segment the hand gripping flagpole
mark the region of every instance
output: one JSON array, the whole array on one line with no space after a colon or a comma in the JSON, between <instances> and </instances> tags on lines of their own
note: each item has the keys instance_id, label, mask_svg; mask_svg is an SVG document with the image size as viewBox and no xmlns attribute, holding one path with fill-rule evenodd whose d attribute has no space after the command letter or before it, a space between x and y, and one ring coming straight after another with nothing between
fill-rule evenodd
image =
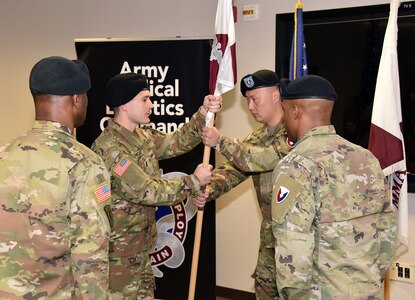
<instances>
[{"instance_id":1,"label":"hand gripping flagpole","mask_svg":"<svg viewBox=\"0 0 415 300\"><path fill-rule=\"evenodd\" d=\"M194 299L196 283L199 255L203 221L204 211L204 207L199 207L197 212L195 233L193 251L191 272L190 283L189 287L188 300L192 300ZM204 149L203 160L202 165L207 166L209 164L211 148L205 144ZM206 120L206 127L213 127L214 119L216 114L207 111Z\"/></svg>"}]
</instances>

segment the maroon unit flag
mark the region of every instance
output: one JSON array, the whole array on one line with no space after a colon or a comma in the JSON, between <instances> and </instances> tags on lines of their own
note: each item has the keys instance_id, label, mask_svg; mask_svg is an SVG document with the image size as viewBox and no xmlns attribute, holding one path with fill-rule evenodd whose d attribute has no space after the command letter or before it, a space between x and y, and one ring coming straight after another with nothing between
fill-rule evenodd
<instances>
[{"instance_id":1,"label":"maroon unit flag","mask_svg":"<svg viewBox=\"0 0 415 300\"><path fill-rule=\"evenodd\" d=\"M390 191L391 201L398 210L399 216L399 235L400 248L397 252L397 256L408 248L408 215L407 182L407 173L404 146L404 141L402 131L402 119L400 89L398 66L397 46L398 30L397 20L398 16L399 0L391 0L389 18L385 34L381 58L379 66L373 105L369 144L369 148L372 152L379 160L385 176L387 176L390 184Z\"/></svg>"},{"instance_id":2,"label":"maroon unit flag","mask_svg":"<svg viewBox=\"0 0 415 300\"><path fill-rule=\"evenodd\" d=\"M220 95L234 88L236 81L236 52L234 22L232 0L219 0L218 2L215 26L215 34L210 59L210 69L209 90L211 94Z\"/></svg>"}]
</instances>

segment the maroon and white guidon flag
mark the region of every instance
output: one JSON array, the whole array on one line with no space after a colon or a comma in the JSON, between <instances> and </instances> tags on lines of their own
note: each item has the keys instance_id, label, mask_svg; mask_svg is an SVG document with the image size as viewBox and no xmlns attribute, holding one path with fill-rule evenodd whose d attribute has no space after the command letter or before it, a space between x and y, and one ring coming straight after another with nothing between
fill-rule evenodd
<instances>
[{"instance_id":1,"label":"maroon and white guidon flag","mask_svg":"<svg viewBox=\"0 0 415 300\"><path fill-rule=\"evenodd\" d=\"M390 7L390 14L385 34L382 52L377 78L372 114L369 145L369 149L379 160L385 176L389 178L391 200L393 204L398 210L398 236L400 244L396 254L398 255L407 249L408 243L408 209L407 186L407 173L404 146L404 141L402 132L403 126L402 119L400 89L397 50L398 28L397 20L398 18L399 0L391 0Z\"/></svg>"},{"instance_id":2,"label":"maroon and white guidon flag","mask_svg":"<svg viewBox=\"0 0 415 300\"><path fill-rule=\"evenodd\" d=\"M215 25L215 34L210 59L210 70L209 89L211 94L220 95L234 88L236 81L236 53L234 21L233 9L232 4L232 0L218 0L218 4L217 9Z\"/></svg>"}]
</instances>

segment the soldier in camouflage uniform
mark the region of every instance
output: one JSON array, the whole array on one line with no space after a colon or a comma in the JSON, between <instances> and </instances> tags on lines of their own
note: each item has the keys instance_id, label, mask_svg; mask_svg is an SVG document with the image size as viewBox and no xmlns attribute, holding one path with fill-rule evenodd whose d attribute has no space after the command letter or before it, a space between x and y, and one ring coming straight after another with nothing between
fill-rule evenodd
<instances>
[{"instance_id":1,"label":"soldier in camouflage uniform","mask_svg":"<svg viewBox=\"0 0 415 300\"><path fill-rule=\"evenodd\" d=\"M111 213L110 198L110 177L101 158L88 148L76 141L73 134L74 128L83 124L88 100L86 94L90 87L89 71L82 61L72 61L62 57L48 57L40 61L34 66L30 75L30 87L34 100L36 115L36 120L32 130L10 142L0 148L0 299L108 299L108 285L109 271L108 256Z\"/></svg>"},{"instance_id":2,"label":"soldier in camouflage uniform","mask_svg":"<svg viewBox=\"0 0 415 300\"><path fill-rule=\"evenodd\" d=\"M330 122L332 109L337 96L330 82L318 76L310 75L291 81L282 79L281 83L284 117L289 137L297 142L296 148L275 167L272 208L272 223L275 240L277 283L280 295L285 299L382 299L381 283L387 271L394 252L397 227L396 222L396 215L387 197L384 177L378 161L371 152L338 136Z\"/></svg>"},{"instance_id":3,"label":"soldier in camouflage uniform","mask_svg":"<svg viewBox=\"0 0 415 300\"><path fill-rule=\"evenodd\" d=\"M278 299L278 293L275 280L274 241L271 228L271 205L272 171L281 158L285 156L291 149L292 144L288 141L282 117L281 101L279 89L279 80L276 74L269 70L260 70L254 73L246 75L241 81L241 93L246 97L249 109L254 118L263 125L250 134L241 142L220 135L216 128L204 128L202 134L203 142L210 147L216 147L217 151L225 156L230 161L222 164L213 171L212 180L208 188L209 194L209 199L215 199L252 176L258 202L262 215L262 220L260 232L260 243L256 269L252 276L255 281L255 290L256 298L261 300L272 299Z\"/></svg>"},{"instance_id":4,"label":"soldier in camouflage uniform","mask_svg":"<svg viewBox=\"0 0 415 300\"><path fill-rule=\"evenodd\" d=\"M109 121L108 125L102 134L97 138L92 147L104 160L107 167L111 172L111 179L114 204L114 225L110 243L110 287L112 294L124 299L153 299L155 284L149 253L155 245L156 237L156 229L155 210L158 205L173 205L198 192L202 186L210 182L211 166L197 168L194 175L185 176L180 179L160 180L161 175L158 160L179 156L191 150L201 141L200 134L205 122L205 116L207 108L213 112L218 112L221 107L222 97L206 96L202 107L194 114L189 122L174 132L167 134L154 130L149 127L137 128L137 124L146 124L150 122L149 117L153 106L151 101L146 77L141 74L128 73L115 75L108 83L106 87L106 101L108 106L114 108L114 119Z\"/></svg>"}]
</instances>

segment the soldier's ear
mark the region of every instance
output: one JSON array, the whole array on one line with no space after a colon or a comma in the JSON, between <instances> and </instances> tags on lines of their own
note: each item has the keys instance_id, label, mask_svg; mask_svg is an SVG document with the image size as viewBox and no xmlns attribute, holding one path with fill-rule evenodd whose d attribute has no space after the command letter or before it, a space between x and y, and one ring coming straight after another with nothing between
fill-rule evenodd
<instances>
[{"instance_id":1,"label":"soldier's ear","mask_svg":"<svg viewBox=\"0 0 415 300\"><path fill-rule=\"evenodd\" d=\"M72 106L79 109L79 108L81 105L81 99L80 95L76 94L70 96L72 101Z\"/></svg>"},{"instance_id":2,"label":"soldier's ear","mask_svg":"<svg viewBox=\"0 0 415 300\"><path fill-rule=\"evenodd\" d=\"M299 105L295 104L293 104L292 107L292 115L294 120L298 120L301 115L301 110Z\"/></svg>"},{"instance_id":3,"label":"soldier's ear","mask_svg":"<svg viewBox=\"0 0 415 300\"><path fill-rule=\"evenodd\" d=\"M279 91L277 88L274 92L273 90L273 96L274 100L278 102L282 102L281 96Z\"/></svg>"}]
</instances>

